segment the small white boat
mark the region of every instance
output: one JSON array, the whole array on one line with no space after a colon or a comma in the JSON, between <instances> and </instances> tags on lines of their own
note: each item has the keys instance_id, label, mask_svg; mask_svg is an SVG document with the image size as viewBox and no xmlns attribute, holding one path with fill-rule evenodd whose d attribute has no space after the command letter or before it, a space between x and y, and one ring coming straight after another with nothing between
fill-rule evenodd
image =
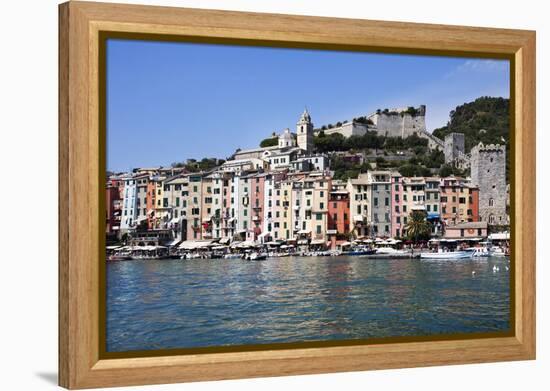
<instances>
[{"instance_id":1,"label":"small white boat","mask_svg":"<svg viewBox=\"0 0 550 391\"><path fill-rule=\"evenodd\" d=\"M464 259L468 259L473 257L473 251L468 249L460 251L445 252L441 251L433 253L421 253L420 256L421 259L436 259L445 260Z\"/></svg>"},{"instance_id":2,"label":"small white boat","mask_svg":"<svg viewBox=\"0 0 550 391\"><path fill-rule=\"evenodd\" d=\"M198 253L186 253L188 254L183 254L181 257L181 259L185 259L189 260L190 259L196 259L201 258L201 255Z\"/></svg>"},{"instance_id":3,"label":"small white boat","mask_svg":"<svg viewBox=\"0 0 550 391\"><path fill-rule=\"evenodd\" d=\"M500 247L492 247L490 251L490 255L493 256L498 257L502 257L507 256L506 252Z\"/></svg>"},{"instance_id":4,"label":"small white boat","mask_svg":"<svg viewBox=\"0 0 550 391\"><path fill-rule=\"evenodd\" d=\"M222 258L227 259L242 259L242 255L240 254L227 254Z\"/></svg>"},{"instance_id":5,"label":"small white boat","mask_svg":"<svg viewBox=\"0 0 550 391\"><path fill-rule=\"evenodd\" d=\"M381 247L376 249L376 254L392 255L401 256L410 255L410 251L399 250L389 247Z\"/></svg>"},{"instance_id":6,"label":"small white boat","mask_svg":"<svg viewBox=\"0 0 550 391\"><path fill-rule=\"evenodd\" d=\"M466 249L473 252L473 254L472 256L476 258L481 257L488 257L490 254L489 250L485 247L474 247Z\"/></svg>"},{"instance_id":7,"label":"small white boat","mask_svg":"<svg viewBox=\"0 0 550 391\"><path fill-rule=\"evenodd\" d=\"M267 255L265 254L261 254L257 252L254 252L247 255L247 259L251 261L258 261L267 259Z\"/></svg>"}]
</instances>

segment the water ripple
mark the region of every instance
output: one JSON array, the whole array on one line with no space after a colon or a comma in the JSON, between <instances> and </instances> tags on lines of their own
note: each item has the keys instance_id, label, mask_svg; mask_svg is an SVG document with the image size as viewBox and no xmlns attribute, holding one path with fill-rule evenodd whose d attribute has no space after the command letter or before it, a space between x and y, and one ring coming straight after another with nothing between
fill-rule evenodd
<instances>
[{"instance_id":1,"label":"water ripple","mask_svg":"<svg viewBox=\"0 0 550 391\"><path fill-rule=\"evenodd\" d=\"M107 351L120 351L308 341L483 332L508 330L510 310L509 291L510 276L503 266L507 261L503 259L452 262L408 260L369 260L355 257L319 258L291 258L253 262L234 260L171 260L116 262L107 264ZM502 266L497 274L491 270L494 264Z\"/></svg>"}]
</instances>

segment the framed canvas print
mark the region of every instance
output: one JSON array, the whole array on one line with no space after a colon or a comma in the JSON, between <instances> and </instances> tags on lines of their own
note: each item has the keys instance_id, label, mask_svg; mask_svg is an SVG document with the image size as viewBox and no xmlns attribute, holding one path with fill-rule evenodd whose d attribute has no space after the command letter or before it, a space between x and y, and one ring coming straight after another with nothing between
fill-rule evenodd
<instances>
[{"instance_id":1,"label":"framed canvas print","mask_svg":"<svg viewBox=\"0 0 550 391\"><path fill-rule=\"evenodd\" d=\"M83 388L531 359L535 359L535 32L528 31L80 2L60 4L60 107L59 312L60 316L59 379L64 388Z\"/></svg>"}]
</instances>

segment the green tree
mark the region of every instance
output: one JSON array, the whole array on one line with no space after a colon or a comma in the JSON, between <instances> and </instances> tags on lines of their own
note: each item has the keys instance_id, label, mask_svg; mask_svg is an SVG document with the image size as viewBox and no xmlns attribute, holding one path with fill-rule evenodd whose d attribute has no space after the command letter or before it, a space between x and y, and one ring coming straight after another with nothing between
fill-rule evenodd
<instances>
[{"instance_id":1,"label":"green tree","mask_svg":"<svg viewBox=\"0 0 550 391\"><path fill-rule=\"evenodd\" d=\"M442 165L439 171L439 175L442 177L453 176L465 176L466 172L460 169L450 165L446 164L445 164L443 165Z\"/></svg>"},{"instance_id":2,"label":"green tree","mask_svg":"<svg viewBox=\"0 0 550 391\"><path fill-rule=\"evenodd\" d=\"M324 152L341 151L345 149L344 146L346 140L344 136L338 133L323 136L319 135L314 137L314 145L315 149L319 152Z\"/></svg>"},{"instance_id":3,"label":"green tree","mask_svg":"<svg viewBox=\"0 0 550 391\"><path fill-rule=\"evenodd\" d=\"M451 166L447 165L443 165L440 169L439 171L439 175L442 177L447 177L453 175L453 169Z\"/></svg>"},{"instance_id":4,"label":"green tree","mask_svg":"<svg viewBox=\"0 0 550 391\"><path fill-rule=\"evenodd\" d=\"M509 99L497 97L480 97L475 100L456 107L455 109L450 112L450 120L446 126L434 130L433 135L443 140L447 134L454 132L463 133L465 136L465 152L468 153L472 147L482 142L485 144L509 144L510 127L509 126L510 113L509 108Z\"/></svg>"},{"instance_id":5,"label":"green tree","mask_svg":"<svg viewBox=\"0 0 550 391\"><path fill-rule=\"evenodd\" d=\"M421 165L417 164L418 163L413 164L409 162L399 166L397 170L402 176L411 177L422 177L431 176L431 171L427 168Z\"/></svg>"},{"instance_id":6,"label":"green tree","mask_svg":"<svg viewBox=\"0 0 550 391\"><path fill-rule=\"evenodd\" d=\"M420 240L425 240L429 239L431 230L430 224L426 219L427 215L425 211L413 210L409 216L409 220L405 226L406 234L407 238L412 241L416 243Z\"/></svg>"},{"instance_id":7,"label":"green tree","mask_svg":"<svg viewBox=\"0 0 550 391\"><path fill-rule=\"evenodd\" d=\"M278 145L278 137L272 137L264 139L260 143L260 147L264 148Z\"/></svg>"}]
</instances>

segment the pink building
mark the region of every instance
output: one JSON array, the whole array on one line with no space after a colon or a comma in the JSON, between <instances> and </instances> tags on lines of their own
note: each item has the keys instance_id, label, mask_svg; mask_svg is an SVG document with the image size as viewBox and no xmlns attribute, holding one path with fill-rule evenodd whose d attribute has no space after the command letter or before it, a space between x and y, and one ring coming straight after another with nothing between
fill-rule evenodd
<instances>
[{"instance_id":1,"label":"pink building","mask_svg":"<svg viewBox=\"0 0 550 391\"><path fill-rule=\"evenodd\" d=\"M250 183L251 187L250 191L251 195L252 221L252 227L254 234L254 239L257 240L259 235L262 233L262 225L264 218L264 214L265 210L264 205L264 190L265 180L266 174L258 174L250 178Z\"/></svg>"},{"instance_id":2,"label":"pink building","mask_svg":"<svg viewBox=\"0 0 550 391\"><path fill-rule=\"evenodd\" d=\"M392 207L391 214L391 237L401 237L405 234L403 232L406 222L406 217L409 212L405 210L406 206L406 202L403 202L404 189L403 182L403 177L397 172L392 172L391 181L391 203Z\"/></svg>"},{"instance_id":3,"label":"pink building","mask_svg":"<svg viewBox=\"0 0 550 391\"><path fill-rule=\"evenodd\" d=\"M464 239L483 239L487 238L488 232L488 226L487 222L466 222L446 227L444 238L449 239L461 240Z\"/></svg>"}]
</instances>

